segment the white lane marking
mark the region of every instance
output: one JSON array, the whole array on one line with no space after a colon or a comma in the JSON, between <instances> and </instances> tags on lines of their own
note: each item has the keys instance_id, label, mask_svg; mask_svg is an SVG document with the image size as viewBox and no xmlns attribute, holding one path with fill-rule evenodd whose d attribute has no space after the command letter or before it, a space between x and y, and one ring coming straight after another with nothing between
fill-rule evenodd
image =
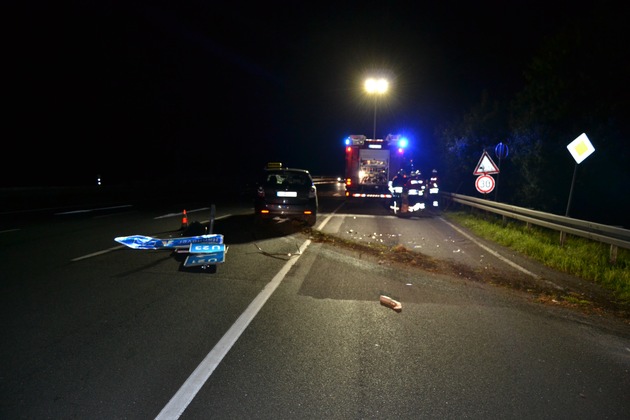
<instances>
[{"instance_id":1,"label":"white lane marking","mask_svg":"<svg viewBox=\"0 0 630 420\"><path fill-rule=\"evenodd\" d=\"M122 245L100 251L90 254L78 257L75 258L70 260L70 261L74 262L89 258L96 256L105 254L115 250L126 248L126 246Z\"/></svg>"},{"instance_id":2,"label":"white lane marking","mask_svg":"<svg viewBox=\"0 0 630 420\"><path fill-rule=\"evenodd\" d=\"M328 216L317 226L317 230L322 230L324 226L328 223L333 216L337 216L336 212L346 203L344 202L342 202L337 208L332 211L332 213L328 214Z\"/></svg>"},{"instance_id":3,"label":"white lane marking","mask_svg":"<svg viewBox=\"0 0 630 420\"><path fill-rule=\"evenodd\" d=\"M159 219L172 217L181 216L183 215L183 210L182 212L166 214L164 215L154 217L154 219ZM195 209L187 211L187 214L193 213L206 210L210 209L206 207L205 207L203 208Z\"/></svg>"},{"instance_id":4,"label":"white lane marking","mask_svg":"<svg viewBox=\"0 0 630 420\"><path fill-rule=\"evenodd\" d=\"M372 215L362 214L340 213L335 213L338 209L334 211L332 212L334 213L320 213L321 217L326 215L329 217L341 217L364 218L376 218L383 219L381 218L395 219L399 219L399 217L398 216L388 215Z\"/></svg>"},{"instance_id":5,"label":"white lane marking","mask_svg":"<svg viewBox=\"0 0 630 420\"><path fill-rule=\"evenodd\" d=\"M106 210L124 208L132 207L132 205L119 205L121 206L106 207L91 209L86 209L71 211L64 212L54 213L54 215L64 215L71 214L86 213L104 210Z\"/></svg>"},{"instance_id":6,"label":"white lane marking","mask_svg":"<svg viewBox=\"0 0 630 420\"><path fill-rule=\"evenodd\" d=\"M502 256L493 250L484 245L454 225L444 219L440 217L439 219L450 226L464 236L486 251L490 253L504 262L520 271L521 271L537 279L541 278L536 274L529 271L523 267L517 264Z\"/></svg>"},{"instance_id":7,"label":"white lane marking","mask_svg":"<svg viewBox=\"0 0 630 420\"><path fill-rule=\"evenodd\" d=\"M6 233L18 231L21 229L17 229L17 228L15 229L11 229L0 231L0 233Z\"/></svg>"},{"instance_id":8,"label":"white lane marking","mask_svg":"<svg viewBox=\"0 0 630 420\"><path fill-rule=\"evenodd\" d=\"M178 419L195 396L246 328L276 289L280 284L290 269L298 261L299 255L294 258L290 259L249 305L246 309L194 371L158 415L155 419ZM299 247L301 256L310 244L311 240L307 240Z\"/></svg>"}]
</instances>

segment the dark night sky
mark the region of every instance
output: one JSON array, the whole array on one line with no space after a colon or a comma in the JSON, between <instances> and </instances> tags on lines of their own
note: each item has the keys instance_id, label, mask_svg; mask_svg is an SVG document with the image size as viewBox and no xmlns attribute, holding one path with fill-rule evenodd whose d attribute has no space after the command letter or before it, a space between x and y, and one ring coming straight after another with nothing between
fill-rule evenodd
<instances>
[{"instance_id":1,"label":"dark night sky","mask_svg":"<svg viewBox=\"0 0 630 420\"><path fill-rule=\"evenodd\" d=\"M523 86L522 73L543 41L574 15L587 13L592 3L563 1L441 2L258 2L247 6L238 2L187 0L170 2L104 1L27 2L6 15L10 25L3 61L9 72L6 100L10 108L2 173L2 186L91 184L100 173L106 182L155 179L177 176L194 179L228 171L245 172L276 159L321 175L341 173L343 165L342 139L349 134L372 134L374 103L362 90L363 79L372 74L384 74L391 82L391 92L377 106L377 137L399 132L411 137L420 162L431 162L434 126L466 111L486 89L496 99L510 98Z\"/></svg>"}]
</instances>

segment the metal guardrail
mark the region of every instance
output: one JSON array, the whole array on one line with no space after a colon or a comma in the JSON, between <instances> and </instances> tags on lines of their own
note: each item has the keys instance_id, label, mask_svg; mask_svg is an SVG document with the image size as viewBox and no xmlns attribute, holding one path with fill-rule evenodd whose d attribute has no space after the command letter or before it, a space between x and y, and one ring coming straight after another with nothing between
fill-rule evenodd
<instances>
[{"instance_id":1,"label":"metal guardrail","mask_svg":"<svg viewBox=\"0 0 630 420\"><path fill-rule=\"evenodd\" d=\"M561 232L560 241L563 245L567 233L610 245L610 261L616 263L618 247L630 249L630 230L621 228L553 214L478 198L446 192L441 192L441 197L446 200L493 213L535 225Z\"/></svg>"},{"instance_id":2,"label":"metal guardrail","mask_svg":"<svg viewBox=\"0 0 630 420\"><path fill-rule=\"evenodd\" d=\"M324 176L316 176L312 175L313 180L314 184L333 184L339 182L339 178L338 177Z\"/></svg>"}]
</instances>

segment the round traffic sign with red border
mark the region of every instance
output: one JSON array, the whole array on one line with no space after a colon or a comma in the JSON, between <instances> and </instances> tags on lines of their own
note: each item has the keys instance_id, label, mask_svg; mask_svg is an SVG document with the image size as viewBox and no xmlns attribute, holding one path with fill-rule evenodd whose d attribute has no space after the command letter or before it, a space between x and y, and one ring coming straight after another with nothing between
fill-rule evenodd
<instances>
[{"instance_id":1,"label":"round traffic sign with red border","mask_svg":"<svg viewBox=\"0 0 630 420\"><path fill-rule=\"evenodd\" d=\"M490 192L494 189L495 185L495 181L493 177L489 175L481 175L476 179L475 184L477 190L481 193L486 194Z\"/></svg>"}]
</instances>

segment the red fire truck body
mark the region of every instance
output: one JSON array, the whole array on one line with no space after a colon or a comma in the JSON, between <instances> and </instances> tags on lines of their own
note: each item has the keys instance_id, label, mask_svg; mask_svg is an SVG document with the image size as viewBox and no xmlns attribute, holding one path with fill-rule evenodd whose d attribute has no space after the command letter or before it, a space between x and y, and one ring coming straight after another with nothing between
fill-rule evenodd
<instances>
[{"instance_id":1,"label":"red fire truck body","mask_svg":"<svg viewBox=\"0 0 630 420\"><path fill-rule=\"evenodd\" d=\"M368 139L363 135L351 135L346 139L345 158L345 197L392 199L392 193L389 183L398 172L408 161L405 155L407 144L407 139L398 135L389 135L384 139Z\"/></svg>"}]
</instances>

